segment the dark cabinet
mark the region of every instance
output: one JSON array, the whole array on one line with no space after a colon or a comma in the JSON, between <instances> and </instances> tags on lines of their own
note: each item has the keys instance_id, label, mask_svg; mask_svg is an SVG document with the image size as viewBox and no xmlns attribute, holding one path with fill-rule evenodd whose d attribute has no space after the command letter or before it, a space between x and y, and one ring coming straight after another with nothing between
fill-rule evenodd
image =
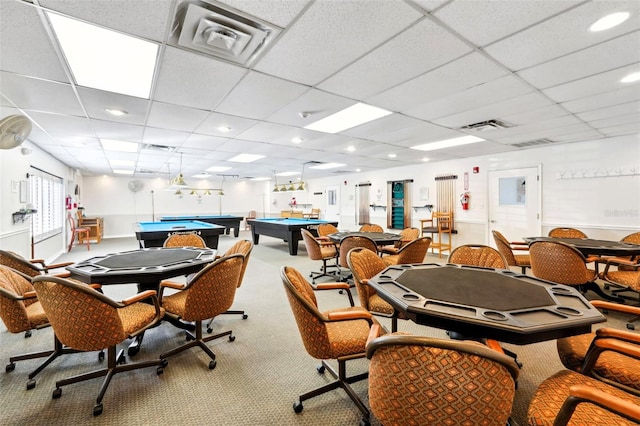
<instances>
[{"instance_id":1,"label":"dark cabinet","mask_svg":"<svg viewBox=\"0 0 640 426\"><path fill-rule=\"evenodd\" d=\"M401 181L391 181L387 182L388 186L387 227L389 229L403 229L411 226L410 185L414 180L403 180Z\"/></svg>"}]
</instances>

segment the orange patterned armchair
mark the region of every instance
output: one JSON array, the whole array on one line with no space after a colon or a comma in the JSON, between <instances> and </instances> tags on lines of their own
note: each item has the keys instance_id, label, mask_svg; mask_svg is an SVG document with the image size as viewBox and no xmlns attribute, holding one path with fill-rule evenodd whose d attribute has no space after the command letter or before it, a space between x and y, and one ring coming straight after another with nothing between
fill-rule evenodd
<instances>
[{"instance_id":1,"label":"orange patterned armchair","mask_svg":"<svg viewBox=\"0 0 640 426\"><path fill-rule=\"evenodd\" d=\"M299 396L298 400L293 404L293 408L296 413L300 413L303 409L303 401L339 388L343 388L363 415L363 422L369 420L369 410L353 390L350 384L367 378L367 372L347 377L346 372L346 361L365 357L365 345L370 333L372 325L377 323L369 312L360 307L351 307L323 312L319 311L315 294L310 284L298 270L286 266L281 268L281 278L304 345L309 355L321 361L321 365L317 367L317 371L322 374L327 370L336 380ZM325 360L334 358L338 363L338 371L334 370Z\"/></svg>"},{"instance_id":2,"label":"orange patterned armchair","mask_svg":"<svg viewBox=\"0 0 640 426\"><path fill-rule=\"evenodd\" d=\"M366 224L361 225L359 229L359 232L376 232L380 233L384 232L384 231L383 227L377 224L366 223Z\"/></svg>"},{"instance_id":3,"label":"orange patterned armchair","mask_svg":"<svg viewBox=\"0 0 640 426\"><path fill-rule=\"evenodd\" d=\"M448 258L448 263L467 265L489 268L508 269L508 263L502 254L497 250L489 246L472 244L456 247L450 254Z\"/></svg>"},{"instance_id":4,"label":"orange patterned armchair","mask_svg":"<svg viewBox=\"0 0 640 426\"><path fill-rule=\"evenodd\" d=\"M100 415L103 411L102 401L112 377L116 374L136 369L157 366L157 373L161 374L167 362L162 359L123 364L125 358L123 349L118 354L116 345L129 338L135 337L159 322L164 312L160 307L154 290L147 290L120 302L115 301L88 285L70 280L44 275L33 278L33 284L44 311L52 326L56 336L62 344L78 351L100 351L107 348L107 368L57 381L53 396L54 400L62 395L62 386L99 377L105 377L93 409L93 416ZM152 300L152 304L141 302L148 299Z\"/></svg>"},{"instance_id":5,"label":"orange patterned armchair","mask_svg":"<svg viewBox=\"0 0 640 426\"><path fill-rule=\"evenodd\" d=\"M520 267L522 275L526 273L526 269L531 267L530 254L515 254L514 251L528 251L529 249L527 243L523 242L509 242L500 232L493 230L492 233L497 248L507 261L508 265L511 266Z\"/></svg>"},{"instance_id":6,"label":"orange patterned armchair","mask_svg":"<svg viewBox=\"0 0 640 426\"><path fill-rule=\"evenodd\" d=\"M195 323L195 336L189 332L185 331L188 342L161 355L160 358L166 358L196 346L201 348L210 358L209 369L214 369L217 363L216 356L206 344L210 341L227 335L230 342L235 340L231 330L223 332L203 338L203 320L212 319L228 310L233 302L245 259L242 254L235 254L215 260L195 275L185 284L178 283L171 281L163 281L160 285L159 297L161 305L166 311L165 315L176 319ZM165 295L164 291L168 288L180 290L173 294Z\"/></svg>"},{"instance_id":7,"label":"orange patterned armchair","mask_svg":"<svg viewBox=\"0 0 640 426\"><path fill-rule=\"evenodd\" d=\"M383 259L387 265L410 264L414 264L423 263L432 240L430 237L421 237L407 244L400 249L397 254L393 255L384 256Z\"/></svg>"},{"instance_id":8,"label":"orange patterned armchair","mask_svg":"<svg viewBox=\"0 0 640 426\"><path fill-rule=\"evenodd\" d=\"M51 270L62 268L73 264L73 262L66 262L47 265L43 259L27 259L15 253L8 251L0 250L0 265L4 265L18 271L31 277L34 277L39 275L52 273ZM68 273L55 274L58 276L68 276Z\"/></svg>"},{"instance_id":9,"label":"orange patterned armchair","mask_svg":"<svg viewBox=\"0 0 640 426\"><path fill-rule=\"evenodd\" d=\"M177 232L170 234L163 244L163 247L187 247L206 248L206 243L202 237L193 232Z\"/></svg>"},{"instance_id":10,"label":"orange patterned armchair","mask_svg":"<svg viewBox=\"0 0 640 426\"><path fill-rule=\"evenodd\" d=\"M399 232L400 238L394 245L380 247L378 251L379 251L380 255L387 254L391 255L398 254L399 249L405 245L418 238L420 234L420 229L416 228L409 227L404 229Z\"/></svg>"},{"instance_id":11,"label":"orange patterned armchair","mask_svg":"<svg viewBox=\"0 0 640 426\"><path fill-rule=\"evenodd\" d=\"M395 426L433 424L449 424L453 425L474 424L504 425L508 422L515 394L519 368L510 357L477 342L440 339L399 333L394 333L372 339L366 346L366 355L370 359L369 372L369 404L372 412L384 426Z\"/></svg>"}]
</instances>

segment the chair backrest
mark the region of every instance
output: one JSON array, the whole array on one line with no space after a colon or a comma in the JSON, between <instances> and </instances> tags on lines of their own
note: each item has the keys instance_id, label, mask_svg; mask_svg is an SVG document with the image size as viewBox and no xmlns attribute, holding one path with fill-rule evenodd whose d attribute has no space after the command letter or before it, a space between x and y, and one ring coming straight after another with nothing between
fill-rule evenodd
<instances>
[{"instance_id":1,"label":"chair backrest","mask_svg":"<svg viewBox=\"0 0 640 426\"><path fill-rule=\"evenodd\" d=\"M374 252L366 248L355 248L350 250L347 256L347 260L348 266L352 273L355 286L357 291L361 306L370 311L369 298L376 293L375 289L365 284L364 281L369 279L376 275L388 266L383 259Z\"/></svg>"},{"instance_id":2,"label":"chair backrest","mask_svg":"<svg viewBox=\"0 0 640 426\"><path fill-rule=\"evenodd\" d=\"M367 345L367 356L370 360L369 369L369 404L377 419L383 424L415 424L417 418L421 424L467 424L471 418L473 424L507 425L511 413L519 370L513 359L477 342L449 340L403 334L390 334L371 340Z\"/></svg>"},{"instance_id":3,"label":"chair backrest","mask_svg":"<svg viewBox=\"0 0 640 426\"><path fill-rule=\"evenodd\" d=\"M548 236L554 238L588 238L586 234L580 230L573 228L569 228L559 227L553 229L549 231Z\"/></svg>"},{"instance_id":4,"label":"chair backrest","mask_svg":"<svg viewBox=\"0 0 640 426\"><path fill-rule=\"evenodd\" d=\"M240 276L239 278L238 287L240 287L248 264L250 255L253 248L253 243L248 240L240 240L235 243L225 252L224 256L229 256L233 254L240 254L244 256L244 260Z\"/></svg>"},{"instance_id":5,"label":"chair backrest","mask_svg":"<svg viewBox=\"0 0 640 426\"><path fill-rule=\"evenodd\" d=\"M367 224L364 224L360 226L359 232L380 232L380 233L384 232L384 230L381 225L373 224L369 224L371 223Z\"/></svg>"},{"instance_id":6,"label":"chair backrest","mask_svg":"<svg viewBox=\"0 0 640 426\"><path fill-rule=\"evenodd\" d=\"M0 265L4 265L9 267L31 277L34 277L42 274L42 270L28 260L17 254L9 251L0 250Z\"/></svg>"},{"instance_id":7,"label":"chair backrest","mask_svg":"<svg viewBox=\"0 0 640 426\"><path fill-rule=\"evenodd\" d=\"M187 321L200 321L215 317L227 311L232 305L245 259L242 254L225 256L211 263L192 277L182 291L185 297L184 314L181 318Z\"/></svg>"},{"instance_id":8,"label":"chair backrest","mask_svg":"<svg viewBox=\"0 0 640 426\"><path fill-rule=\"evenodd\" d=\"M624 237L621 241L622 242L633 244L639 244L640 246L640 232L636 232L628 235Z\"/></svg>"},{"instance_id":9,"label":"chair backrest","mask_svg":"<svg viewBox=\"0 0 640 426\"><path fill-rule=\"evenodd\" d=\"M456 264L476 266L490 268L508 269L508 265L506 260L502 254L497 250L489 246L469 244L457 247L449 254L448 262Z\"/></svg>"},{"instance_id":10,"label":"chair backrest","mask_svg":"<svg viewBox=\"0 0 640 426\"><path fill-rule=\"evenodd\" d=\"M281 278L305 348L310 355L317 359L325 359L329 358L332 351L328 331L325 323L326 319L322 313L318 310L317 301L312 287L300 272L294 268L286 266L281 267Z\"/></svg>"},{"instance_id":11,"label":"chair backrest","mask_svg":"<svg viewBox=\"0 0 640 426\"><path fill-rule=\"evenodd\" d=\"M418 238L420 234L420 230L417 228L410 227L404 229L399 233L400 237L398 247L400 247Z\"/></svg>"},{"instance_id":12,"label":"chair backrest","mask_svg":"<svg viewBox=\"0 0 640 426\"><path fill-rule=\"evenodd\" d=\"M205 240L194 232L176 232L170 234L168 238L163 242L163 247L187 247L206 248L206 244Z\"/></svg>"},{"instance_id":13,"label":"chair backrest","mask_svg":"<svg viewBox=\"0 0 640 426\"><path fill-rule=\"evenodd\" d=\"M321 210L318 208L312 208L309 217L311 219L319 219Z\"/></svg>"},{"instance_id":14,"label":"chair backrest","mask_svg":"<svg viewBox=\"0 0 640 426\"><path fill-rule=\"evenodd\" d=\"M293 218L303 218L304 216L304 215L303 211L292 211L290 217Z\"/></svg>"},{"instance_id":15,"label":"chair backrest","mask_svg":"<svg viewBox=\"0 0 640 426\"><path fill-rule=\"evenodd\" d=\"M430 237L422 237L408 243L399 249L397 256L397 264L414 264L423 263L427 253L429 246L432 241Z\"/></svg>"},{"instance_id":16,"label":"chair backrest","mask_svg":"<svg viewBox=\"0 0 640 426\"><path fill-rule=\"evenodd\" d=\"M22 299L26 293L35 291L29 276L23 274L7 266L0 265L0 316L8 331L12 333L17 333L29 330L35 327L27 312L27 307L37 302L37 297ZM47 323L46 316L42 313L42 319L39 321L42 325Z\"/></svg>"},{"instance_id":17,"label":"chair backrest","mask_svg":"<svg viewBox=\"0 0 640 426\"><path fill-rule=\"evenodd\" d=\"M340 240L339 257L339 265L343 267L348 267L348 263L347 256L350 250L354 248L365 248L377 254L377 246L375 242L370 238L363 236L350 235Z\"/></svg>"},{"instance_id":18,"label":"chair backrest","mask_svg":"<svg viewBox=\"0 0 640 426\"><path fill-rule=\"evenodd\" d=\"M535 241L529 247L532 273L536 277L560 284L571 285L578 285L585 284L585 280L587 275L587 268L584 255L579 251L573 247L561 242Z\"/></svg>"},{"instance_id":19,"label":"chair backrest","mask_svg":"<svg viewBox=\"0 0 640 426\"><path fill-rule=\"evenodd\" d=\"M256 216L256 211L252 210L248 212L248 214L245 219L254 219L258 216Z\"/></svg>"},{"instance_id":20,"label":"chair backrest","mask_svg":"<svg viewBox=\"0 0 640 426\"><path fill-rule=\"evenodd\" d=\"M284 210L280 212L280 217L286 218L290 218L292 215L292 211L290 210L284 211Z\"/></svg>"},{"instance_id":21,"label":"chair backrest","mask_svg":"<svg viewBox=\"0 0 640 426\"><path fill-rule=\"evenodd\" d=\"M124 328L118 310L124 306L86 284L61 278L46 275L42 275L33 279L33 285L36 291L40 302L57 338L65 345L77 350L86 351L95 351L104 349L117 344L128 338L128 333ZM91 311L91 315L86 314Z\"/></svg>"},{"instance_id":22,"label":"chair backrest","mask_svg":"<svg viewBox=\"0 0 640 426\"><path fill-rule=\"evenodd\" d=\"M511 248L509 241L498 231L492 230L492 234L498 250L503 256L506 260L509 266L518 266L516 261L515 256Z\"/></svg>"},{"instance_id":23,"label":"chair backrest","mask_svg":"<svg viewBox=\"0 0 640 426\"><path fill-rule=\"evenodd\" d=\"M339 232L338 228L335 226L331 224L327 223L323 223L323 224L318 225L317 230L318 236L325 236Z\"/></svg>"},{"instance_id":24,"label":"chair backrest","mask_svg":"<svg viewBox=\"0 0 640 426\"><path fill-rule=\"evenodd\" d=\"M306 249L308 255L311 260L322 260L323 256L320 244L316 239L311 232L306 229L302 228L301 233Z\"/></svg>"},{"instance_id":25,"label":"chair backrest","mask_svg":"<svg viewBox=\"0 0 640 426\"><path fill-rule=\"evenodd\" d=\"M452 224L453 220L453 212L433 212L432 217L435 223L434 224L438 229L439 232L452 230L453 228Z\"/></svg>"}]
</instances>

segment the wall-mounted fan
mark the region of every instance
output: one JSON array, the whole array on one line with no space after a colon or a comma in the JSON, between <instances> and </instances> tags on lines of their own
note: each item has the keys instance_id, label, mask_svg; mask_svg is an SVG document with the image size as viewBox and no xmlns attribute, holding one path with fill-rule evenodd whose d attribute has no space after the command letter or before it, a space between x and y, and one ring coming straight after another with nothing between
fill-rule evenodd
<instances>
[{"instance_id":1,"label":"wall-mounted fan","mask_svg":"<svg viewBox=\"0 0 640 426\"><path fill-rule=\"evenodd\" d=\"M24 142L30 133L32 128L31 121L26 116L20 115L11 115L0 120L0 149L11 149L18 146Z\"/></svg>"},{"instance_id":2,"label":"wall-mounted fan","mask_svg":"<svg viewBox=\"0 0 640 426\"><path fill-rule=\"evenodd\" d=\"M129 190L135 193L140 191L144 188L144 184L142 181L138 180L133 180L129 182L128 185Z\"/></svg>"}]
</instances>

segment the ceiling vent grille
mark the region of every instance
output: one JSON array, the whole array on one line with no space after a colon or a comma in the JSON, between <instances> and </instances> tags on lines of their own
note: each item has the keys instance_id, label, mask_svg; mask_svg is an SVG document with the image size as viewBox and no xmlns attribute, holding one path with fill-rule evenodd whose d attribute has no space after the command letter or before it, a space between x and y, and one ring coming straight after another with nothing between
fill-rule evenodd
<instances>
[{"instance_id":1,"label":"ceiling vent grille","mask_svg":"<svg viewBox=\"0 0 640 426\"><path fill-rule=\"evenodd\" d=\"M176 151L176 147L164 146L165 145L147 144L142 144L142 149L145 150L157 151L166 152L172 152Z\"/></svg>"},{"instance_id":2,"label":"ceiling vent grille","mask_svg":"<svg viewBox=\"0 0 640 426\"><path fill-rule=\"evenodd\" d=\"M555 142L548 139L538 139L536 140L535 140L524 142L513 144L511 145L515 147L521 148L539 145L548 144L554 143Z\"/></svg>"},{"instance_id":3,"label":"ceiling vent grille","mask_svg":"<svg viewBox=\"0 0 640 426\"><path fill-rule=\"evenodd\" d=\"M185 48L214 56L241 65L248 66L260 56L268 44L275 39L282 29L253 17L226 9L223 5L210 1L199 1L179 1L177 5L173 30L169 38L169 44L179 48Z\"/></svg>"},{"instance_id":4,"label":"ceiling vent grille","mask_svg":"<svg viewBox=\"0 0 640 426\"><path fill-rule=\"evenodd\" d=\"M501 121L496 119L494 119L485 121L466 125L460 128L462 130L471 130L481 132L491 130L508 128L512 126L505 123Z\"/></svg>"}]
</instances>

